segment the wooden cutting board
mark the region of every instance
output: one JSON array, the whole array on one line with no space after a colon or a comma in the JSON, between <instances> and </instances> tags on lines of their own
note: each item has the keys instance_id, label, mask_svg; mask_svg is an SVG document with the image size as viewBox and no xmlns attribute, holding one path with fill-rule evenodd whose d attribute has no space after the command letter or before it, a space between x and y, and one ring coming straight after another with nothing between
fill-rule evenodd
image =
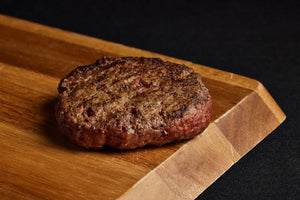
<instances>
[{"instance_id":1,"label":"wooden cutting board","mask_svg":"<svg viewBox=\"0 0 300 200\"><path fill-rule=\"evenodd\" d=\"M6 16L0 15L0 135L1 139L0 150L0 199L137 199L194 199L235 163L277 127L285 118L284 114L261 83L249 78L166 56L82 35L53 28ZM193 139L179 143L166 145L159 148L149 147L126 151L108 149L100 150L86 150L69 143L67 139L57 131L57 126L54 116L54 105L57 99L57 86L60 79L77 66L90 64L103 57L132 56L159 57L166 61L186 64L202 75L203 79L211 94L213 101L213 121L203 133Z\"/></svg>"}]
</instances>

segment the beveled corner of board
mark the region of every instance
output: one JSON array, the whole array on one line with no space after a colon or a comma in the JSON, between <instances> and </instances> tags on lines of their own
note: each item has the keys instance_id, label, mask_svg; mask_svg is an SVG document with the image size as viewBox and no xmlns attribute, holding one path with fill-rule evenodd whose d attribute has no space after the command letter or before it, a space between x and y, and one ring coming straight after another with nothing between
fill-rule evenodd
<instances>
[{"instance_id":1,"label":"beveled corner of board","mask_svg":"<svg viewBox=\"0 0 300 200\"><path fill-rule=\"evenodd\" d=\"M255 91L261 98L266 104L273 113L278 120L278 121L280 124L286 119L286 115L284 113L273 98L262 83L258 81L255 82L257 82L257 86L255 90Z\"/></svg>"},{"instance_id":2,"label":"beveled corner of board","mask_svg":"<svg viewBox=\"0 0 300 200\"><path fill-rule=\"evenodd\" d=\"M285 115L269 93L262 84L258 81L252 79L252 84L255 83L256 84L253 90L238 103L216 120L214 121L218 127L233 146L242 157L247 153L253 148L261 141L281 124L285 120Z\"/></svg>"}]
</instances>

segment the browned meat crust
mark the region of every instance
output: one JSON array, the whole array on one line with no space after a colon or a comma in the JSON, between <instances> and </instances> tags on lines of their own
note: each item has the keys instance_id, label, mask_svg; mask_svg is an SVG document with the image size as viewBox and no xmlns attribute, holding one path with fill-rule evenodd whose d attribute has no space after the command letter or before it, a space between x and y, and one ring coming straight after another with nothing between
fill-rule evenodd
<instances>
[{"instance_id":1,"label":"browned meat crust","mask_svg":"<svg viewBox=\"0 0 300 200\"><path fill-rule=\"evenodd\" d=\"M64 134L73 142L81 146L88 148L101 148L105 145L115 148L124 149L132 149L148 145L155 145L159 146L174 141L178 141L196 136L202 132L208 125L211 119L212 105L212 101L207 89L201 81L200 76L187 66L163 61L157 58L127 57L110 59L105 57L93 64L86 66L78 67L61 81L58 88L59 94L59 101L56 106L56 117L58 122L59 130Z\"/></svg>"}]
</instances>

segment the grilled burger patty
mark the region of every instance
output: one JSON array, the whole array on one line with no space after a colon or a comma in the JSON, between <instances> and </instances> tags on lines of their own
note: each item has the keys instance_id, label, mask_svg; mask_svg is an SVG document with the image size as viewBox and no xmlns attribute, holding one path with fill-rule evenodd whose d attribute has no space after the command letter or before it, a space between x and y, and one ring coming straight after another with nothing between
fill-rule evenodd
<instances>
[{"instance_id":1,"label":"grilled burger patty","mask_svg":"<svg viewBox=\"0 0 300 200\"><path fill-rule=\"evenodd\" d=\"M87 148L101 148L105 145L120 149L132 149L148 145L155 145L159 146L171 142L191 138L201 133L208 125L212 116L212 101L207 89L202 82L200 76L187 66L163 61L157 58L129 57L116 58L112 59L105 57L90 65L78 67L60 81L58 88L59 94L59 100L56 106L56 116L60 132L64 134L74 143Z\"/></svg>"}]
</instances>

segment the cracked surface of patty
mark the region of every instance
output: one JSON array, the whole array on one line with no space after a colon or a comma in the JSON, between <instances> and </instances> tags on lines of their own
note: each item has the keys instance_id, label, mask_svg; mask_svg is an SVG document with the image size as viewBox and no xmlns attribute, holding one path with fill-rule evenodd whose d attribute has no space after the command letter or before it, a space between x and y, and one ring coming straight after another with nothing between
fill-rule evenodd
<instances>
[{"instance_id":1,"label":"cracked surface of patty","mask_svg":"<svg viewBox=\"0 0 300 200\"><path fill-rule=\"evenodd\" d=\"M191 138L201 133L208 125L211 119L212 101L207 89L202 82L200 76L187 66L163 61L157 58L129 57L116 58L112 59L105 57L93 64L76 68L60 82L58 87L59 95L59 101L56 106L56 117L58 122L59 130L73 142L87 148L101 148L105 145L120 149L132 149L148 145L154 145L159 146L171 142Z\"/></svg>"}]
</instances>

